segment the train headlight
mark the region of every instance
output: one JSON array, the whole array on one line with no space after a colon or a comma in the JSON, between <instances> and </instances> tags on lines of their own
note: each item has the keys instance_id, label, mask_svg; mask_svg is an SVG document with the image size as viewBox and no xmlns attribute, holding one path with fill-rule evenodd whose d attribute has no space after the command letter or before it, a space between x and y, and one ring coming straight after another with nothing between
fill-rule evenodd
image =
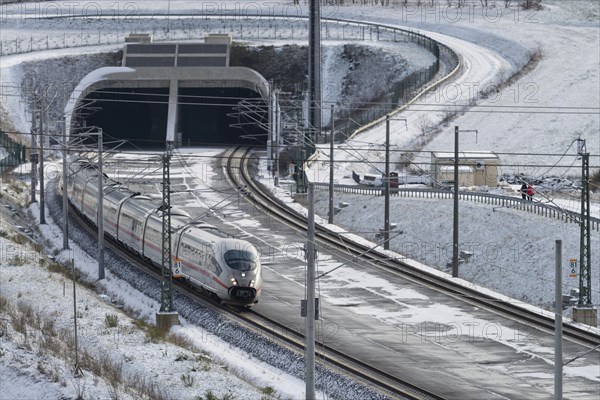
<instances>
[{"instance_id":1,"label":"train headlight","mask_svg":"<svg viewBox=\"0 0 600 400\"><path fill-rule=\"evenodd\" d=\"M254 287L255 281L253 280L251 280L249 284L249 287Z\"/></svg>"},{"instance_id":2,"label":"train headlight","mask_svg":"<svg viewBox=\"0 0 600 400\"><path fill-rule=\"evenodd\" d=\"M238 284L237 280L236 279L232 277L231 280L231 282L233 286L237 286Z\"/></svg>"}]
</instances>

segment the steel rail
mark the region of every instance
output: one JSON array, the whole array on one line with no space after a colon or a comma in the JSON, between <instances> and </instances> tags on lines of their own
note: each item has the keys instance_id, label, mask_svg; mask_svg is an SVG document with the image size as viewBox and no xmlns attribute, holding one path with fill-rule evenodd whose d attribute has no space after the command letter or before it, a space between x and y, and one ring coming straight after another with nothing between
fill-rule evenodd
<instances>
[{"instance_id":1,"label":"steel rail","mask_svg":"<svg viewBox=\"0 0 600 400\"><path fill-rule=\"evenodd\" d=\"M464 286L457 282L443 278L397 259L390 259L390 255L376 249L368 250L371 248L343 237L319 224L316 228L317 240L324 244L350 253L351 257L358 257L388 271L399 273L403 277L426 286L461 299L471 304L523 323L533 328L550 333L554 333L554 316L546 315L527 309L523 307ZM251 149L247 147L242 155L235 156L243 159L239 178L230 175L232 180L241 179L235 185L246 187L251 193L248 199L255 202L271 213L277 218L301 231L306 231L306 217L291 209L280 200L272 196L258 183L250 177L245 164ZM592 347L600 344L600 334L596 333L581 326L563 323L563 334L565 338Z\"/></svg>"},{"instance_id":2,"label":"steel rail","mask_svg":"<svg viewBox=\"0 0 600 400\"><path fill-rule=\"evenodd\" d=\"M280 346L298 354L303 354L305 346L304 335L297 331L283 324L244 307L239 307L221 304L217 299L200 292L181 281L174 281L174 290L192 298L203 306L211 309L251 331L272 341L274 345ZM326 362L329 367L340 375L344 375L385 396L413 400L444 400L445 398L428 392L423 389L385 373L326 345L320 345L317 352L318 359ZM109 235L105 235L105 246L109 248L135 268L139 269L160 280L162 276L159 267L152 266L150 262L131 250L125 247ZM90 235L96 237L98 233L93 224L74 207L70 203L69 208L71 217Z\"/></svg>"},{"instance_id":3,"label":"steel rail","mask_svg":"<svg viewBox=\"0 0 600 400\"><path fill-rule=\"evenodd\" d=\"M317 356L319 360L327 362L327 365L364 382L371 386L383 391L383 393L410 399L445 399L443 397L395 376L380 370L373 366L332 347L323 343L318 343L317 350ZM245 148L243 156L239 156L238 148L224 158L226 162L225 171L230 183L239 190L246 190L246 184L241 180L241 176L248 173L244 165L251 148ZM280 338L294 344L297 348L304 350L305 346L304 335L294 330L289 329L285 325L252 310L250 310L245 317L246 321L254 324L260 328L264 328L264 320L268 327L276 327L282 331L292 335L291 337L282 337ZM269 333L280 335L278 329L269 329ZM246 193L257 193L253 191Z\"/></svg>"}]
</instances>

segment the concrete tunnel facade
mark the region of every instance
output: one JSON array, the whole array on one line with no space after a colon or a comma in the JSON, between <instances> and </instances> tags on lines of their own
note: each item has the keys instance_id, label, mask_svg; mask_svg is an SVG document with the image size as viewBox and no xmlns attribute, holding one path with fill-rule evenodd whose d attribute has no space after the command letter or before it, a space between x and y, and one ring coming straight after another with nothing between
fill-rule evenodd
<instances>
[{"instance_id":1,"label":"concrete tunnel facade","mask_svg":"<svg viewBox=\"0 0 600 400\"><path fill-rule=\"evenodd\" d=\"M87 127L95 126L103 129L103 139L105 143L125 140L127 146L143 149L163 149L168 139L181 146L196 145L266 144L269 136L269 107L271 96L268 82L257 72L249 68L229 66L229 39L224 46L222 37L215 43L130 44L125 47L122 67L106 67L95 70L82 79L72 94L65 108L67 134L71 139Z\"/></svg>"}]
</instances>

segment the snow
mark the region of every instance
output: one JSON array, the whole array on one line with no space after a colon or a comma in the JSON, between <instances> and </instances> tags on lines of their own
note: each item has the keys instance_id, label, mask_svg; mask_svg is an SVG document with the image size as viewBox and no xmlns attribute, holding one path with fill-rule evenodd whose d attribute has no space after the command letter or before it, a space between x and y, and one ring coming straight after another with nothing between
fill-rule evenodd
<instances>
[{"instance_id":1,"label":"snow","mask_svg":"<svg viewBox=\"0 0 600 400\"><path fill-rule=\"evenodd\" d=\"M563 265L568 265L568 258L579 258L579 225L493 205L460 201L460 249L474 253L469 262L460 266L460 276L464 279L492 289L511 297L542 306L551 307L553 302L554 272L553 264L547 260L553 260L555 240L561 238L563 247ZM397 224L396 230L403 234L391 240L389 247L403 256L447 272L447 265L452 259L452 228L453 199L418 199L391 197L390 221ZM363 212L361 210L383 210L383 196L373 197L361 195L334 194L335 201L350 203L335 216L335 223L351 232L372 232L360 234L375 241L375 234L383 224L383 215ZM328 192L319 190L316 201L316 208L319 215L326 216L328 209ZM578 287L578 278L569 278L566 274L563 278L564 293L568 293L568 287ZM600 248L600 239L597 231L592 231L592 253ZM592 283L593 297L600 296L599 282L595 279ZM597 263L592 263L592 277L600 273Z\"/></svg>"},{"instance_id":2,"label":"snow","mask_svg":"<svg viewBox=\"0 0 600 400\"><path fill-rule=\"evenodd\" d=\"M19 334L5 324L6 340L1 340L2 370L18 370L22 381L40 381L31 391L20 386L1 384L2 399L23 398L39 399L46 398L38 393L60 393L60 396L75 397L82 387L95 398L111 398L111 391L116 390L120 398L134 398L126 393L125 387L140 379L151 382L160 375L161 390L166 398L191 398L196 394L210 391L219 397L230 395L234 398L263 399L265 388L269 387L285 398L292 398L304 390L302 382L254 358L221 339L209 329L189 324L181 317L182 325L171 330L172 334L186 338L192 351L167 342L153 343L133 319L114 307L133 310L140 320L153 321L157 308L156 299L150 299L106 269L106 279L98 283L100 294L78 285L77 292L77 320L80 351L90 353L97 359L104 357L122 367L123 387L113 387L111 382L99 378L88 371L79 379L72 376L74 365L57 357L51 357L43 351L43 334L36 341ZM40 267L40 254L0 237L3 261L0 271L2 282L2 295L13 307L27 305L39 314L42 321L50 319L57 327L66 330L60 335L70 335L73 319L67 310L72 310L73 291L69 277ZM64 250L58 259L75 260L76 268L89 277L97 275L98 262L75 243L71 243L71 250ZM63 245L60 229L48 216L49 224L40 226L44 236L52 240L52 247L58 248ZM117 315L118 326L110 328L105 325L106 315ZM34 216L40 215L36 202L28 208ZM44 364L53 370L46 373L41 371ZM9 382L8 378L15 372L2 377L3 382ZM16 257L24 261L23 265L15 264Z\"/></svg>"},{"instance_id":3,"label":"snow","mask_svg":"<svg viewBox=\"0 0 600 400\"><path fill-rule=\"evenodd\" d=\"M128 376L149 379L158 376L164 377L165 391L172 398L192 398L195 393L203 393L211 389L218 396L230 394L238 398L244 397L261 398L260 390L232 374L222 374L223 367L230 366L249 371L256 370L263 383L268 381L267 374L273 373L271 368L266 369L255 361L239 356L227 344L195 327L184 326L174 329L171 333L185 336L198 348L210 349L210 356L199 351L188 351L169 343L153 343L146 338L142 330L136 327L131 318L103 303L101 298L94 293L80 288L77 292L78 324L78 336L81 353L90 352L96 360L105 357L122 366L124 377ZM72 324L72 314L64 313L67 304L72 305L71 298L72 292L70 283L63 275L51 274L41 268L30 265L2 269L3 282L21 281L27 285L4 285L3 295L14 304L24 303L29 304L45 318L53 320L57 328L69 332ZM72 384L68 379L69 371L74 367L64 363L59 370L59 384L67 384L61 390L65 396L74 396ZM7 367L15 366L27 352L9 345L3 349ZM102 385L94 385L92 376L86 373L79 383L96 392L106 391L111 382L106 382ZM5 392L6 385L2 384L2 399L19 398L30 394L21 387L15 387L16 393ZM113 328L105 326L106 315L117 315L119 325ZM195 384L186 388L180 378L185 375L191 376ZM27 337L20 338L12 331L11 336L17 336L17 342L27 343ZM33 342L31 351L43 353ZM41 362L32 357L34 367ZM125 298L125 304L132 306ZM125 394L123 398L133 398Z\"/></svg>"},{"instance_id":4,"label":"snow","mask_svg":"<svg viewBox=\"0 0 600 400\"><path fill-rule=\"evenodd\" d=\"M531 12L511 8L505 11L500 4L491 9L501 17L492 19L489 14L482 15L479 2L469 2L458 21L453 19L445 2L438 2L434 13L424 7L324 7L323 16L363 19L419 29L461 53L467 66L458 80L425 96L400 115L406 122L392 121L393 148L430 151L452 151L453 127L442 126L440 136L422 138L421 124L436 127L449 112L475 98L479 103L451 122L463 129L479 129L478 138L461 134L461 151L495 151L506 166L506 172L519 173L533 164L540 166L528 174L557 175L562 178L579 174L570 167L572 158L553 166L577 136L587 140L593 166L597 166L600 146L598 2L591 1L564 2L544 1L545 11ZM138 318L153 319L157 302L108 272L102 287L106 297L78 287L78 324L93 335L82 335L81 347L89 351L108 352L113 360L122 359L125 352L139 362L125 362L123 369L155 379L157 373L167 377L165 386L175 398L193 396L180 377L194 373L194 396L210 388L220 397L230 393L236 398L262 398L261 388L272 387L282 398L297 398L304 388L300 379L258 361L210 332L184 322L173 331L187 337L198 351L187 351L170 344L144 343L140 330L126 333L103 325L107 313L118 314L119 327L132 327L131 318L110 305L112 300L136 311ZM553 297L553 240L562 238L564 259L578 255L578 226L510 209L496 209L492 206L461 202L461 242L475 253L470 263L460 265L460 275L466 285L477 284L538 306L548 307ZM126 15L164 12L165 2L122 3L100 0L91 7L89 3L49 4L3 4L1 38L6 49L18 38L31 37L43 46L48 35L52 46L59 46L68 37L72 46L77 46L74 37L81 36L79 43L114 43L125 30L142 30L146 27L114 18L116 9ZM5 332L0 343L0 373L2 377L2 398L23 398L22 387L29 398L75 397L82 388L94 398L111 398L111 382L88 375L74 379L70 363L39 354L35 342L16 332ZM427 300L414 291L395 288L380 279L344 265L323 281L322 288L328 302L357 304L351 309L393 324L410 314L413 325L431 320L474 321L440 304L422 308L411 307L410 300ZM410 262L444 275L448 258L451 201L394 198L391 219L404 233L392 241L392 247ZM66 277L43 270L35 262L16 267L2 263L2 296L9 297L14 304L26 301L45 315L56 316L62 325L71 327L72 317L60 312L71 307ZM372 160L381 160L382 150L365 144L382 143L384 128L381 124L336 149L336 179L342 182L352 169L369 173L382 168ZM382 223L364 210L381 209L382 198L336 195L336 201L346 201L351 205L335 217L340 231L359 232L366 244L374 239L364 231L376 232ZM290 15L306 14L306 5L293 6L289 3L220 2L170 1L170 12L197 11L272 14L282 9ZM1 83L19 85L23 80L21 63L69 54L115 50L121 45L107 44L0 57ZM338 286L357 287L357 282L367 282L360 289L376 292L398 304L398 310L379 310L351 299L333 296ZM484 100L473 88L496 83L518 70L538 48L543 52L539 65L522 79L502 89L499 95ZM339 78L347 66L331 63L339 47L331 46L324 50L324 94L338 96ZM203 177L204 190L195 194L194 204L215 205L224 198L209 191L212 173L203 162L192 172ZM3 103L17 131L29 132L28 117L18 98L8 96ZM75 259L78 267L92 276L97 272L94 259L75 245L72 251L60 256ZM531 354L548 354L547 362L551 364L550 349L527 347L509 340L515 333L502 328L497 340ZM592 366L567 366L564 373L599 382L600 372ZM70 15L99 11L106 19L95 18L39 21L33 19L53 14ZM244 216L235 222L247 235L258 226L252 216ZM54 224L44 228L44 236L57 242L61 235ZM310 179L325 181L329 175L326 169L314 167ZM209 371L198 370L197 357L204 357L202 351L209 353ZM553 199L564 206L577 210L577 198ZM599 232L592 232L592 253L600 250ZM317 207L324 216L328 200L320 192ZM321 270L331 270L339 265L319 259ZM564 291L576 285L573 279L564 276ZM156 17L149 26L164 26L165 17ZM592 262L592 277L600 276L599 264ZM169 360L168 370L159 370L158 360ZM477 334L483 335L484 323L476 320ZM598 281L594 281L593 298L600 296ZM595 202L592 212L600 216L600 207ZM326 166L326 149L319 155ZM456 333L465 326L458 325L450 333ZM0 237L4 252L8 242ZM303 213L307 211L296 204L291 204ZM584 112L576 115L569 106ZM198 189L198 180L188 188ZM280 35L286 24L279 24ZM122 391L120 398L131 396ZM36 206L29 208L37 216ZM176 361L180 353L188 355Z\"/></svg>"},{"instance_id":5,"label":"snow","mask_svg":"<svg viewBox=\"0 0 600 400\"><path fill-rule=\"evenodd\" d=\"M478 129L477 142L472 135L461 135L461 150L493 151L501 155L503 163L513 165L553 165L573 140L580 137L588 141L588 150L595 154L600 148L600 116L597 110L600 102L600 51L597 20L598 4L591 2L559 2L551 11L534 12L497 9L501 16L493 21L482 17L477 6L462 12L462 17L457 22L442 18L435 20L431 14L422 14L429 9L422 7L404 14L402 24L442 33L477 43L491 51L488 58L497 54L511 62L511 67L494 61L495 66L486 77L469 77L438 90L418 102L422 111L438 109L445 104L453 107L468 104L471 97L478 99L478 107L472 108L452 121L452 126L441 127L443 132L422 148L426 151L447 151L453 148L454 124L463 129ZM488 99L482 99L474 90L514 72L515 66L523 65L527 55L539 49L542 53L542 60L537 68L523 78ZM564 4L571 10L577 5L595 15L590 23L574 23L571 15L554 10ZM369 19L392 24L398 24L385 8L368 8ZM434 35L431 36L446 43L464 55L469 48L458 40ZM481 58L485 51L477 51L478 57L474 59L468 54L465 58L470 69L480 62L489 63ZM408 117L410 136L415 137L419 131L410 126L416 123L411 114L403 113L401 117ZM430 122L440 121L440 115L429 115ZM440 5L436 10L442 16L447 7ZM373 141L367 132L362 141ZM406 149L406 141L394 144ZM596 156L591 165L599 165L600 161ZM561 174L563 169L557 168L551 172ZM342 6L339 14L344 16L345 10ZM543 156L545 154L559 154L555 157ZM582 110L576 114L568 109ZM560 165L570 165L570 160ZM521 153L518 157L510 153Z\"/></svg>"}]
</instances>

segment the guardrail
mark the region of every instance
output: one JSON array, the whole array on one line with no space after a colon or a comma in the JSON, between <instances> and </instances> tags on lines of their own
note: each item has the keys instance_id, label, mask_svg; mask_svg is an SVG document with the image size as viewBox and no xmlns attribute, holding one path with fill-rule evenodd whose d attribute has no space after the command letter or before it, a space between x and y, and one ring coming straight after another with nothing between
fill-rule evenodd
<instances>
[{"instance_id":1,"label":"guardrail","mask_svg":"<svg viewBox=\"0 0 600 400\"><path fill-rule=\"evenodd\" d=\"M488 193L459 191L459 199L464 200L493 205L499 207L513 208L546 217L558 219L567 222L579 223L580 213L563 209L559 207L534 201L523 200L515 197ZM390 188L390 196L436 199L453 199L453 194L450 190L434 189L408 189ZM381 188L374 188L352 185L335 185L334 190L338 192L374 196L383 196L385 191ZM595 217L591 217L590 226L592 230L600 231L600 219ZM329 183L314 183L315 188L319 190L329 190Z\"/></svg>"},{"instance_id":2,"label":"guardrail","mask_svg":"<svg viewBox=\"0 0 600 400\"><path fill-rule=\"evenodd\" d=\"M0 159L0 175L2 175L13 169L20 164L26 160L26 147L17 143L10 138L7 134L0 130L0 146L6 150L8 154L4 158Z\"/></svg>"}]
</instances>

